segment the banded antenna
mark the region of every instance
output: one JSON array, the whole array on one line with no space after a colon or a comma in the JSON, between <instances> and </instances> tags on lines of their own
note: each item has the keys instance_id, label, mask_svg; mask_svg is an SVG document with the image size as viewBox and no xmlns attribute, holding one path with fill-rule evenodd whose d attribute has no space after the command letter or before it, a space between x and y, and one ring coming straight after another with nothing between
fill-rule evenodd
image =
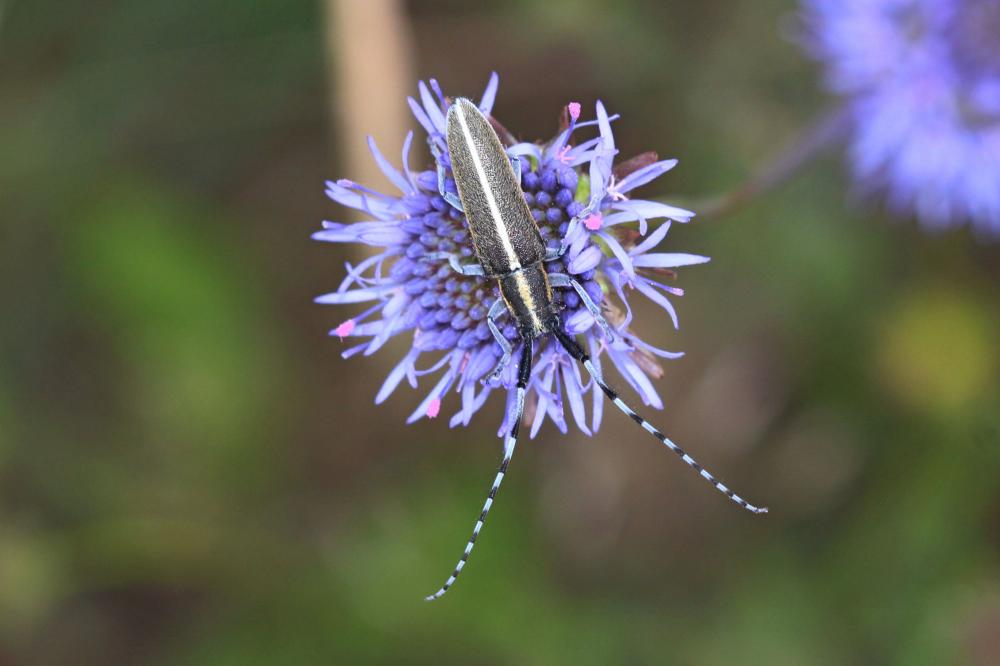
<instances>
[{"instance_id":1,"label":"banded antenna","mask_svg":"<svg viewBox=\"0 0 1000 666\"><path fill-rule=\"evenodd\" d=\"M693 458L656 428L653 424L640 416L633 410L618 396L617 392L606 383L592 362L589 356L577 342L558 327L552 332L569 354L583 365L590 375L610 400L623 412L677 455L686 464L733 502L752 513L761 514L769 512L766 507L759 507L749 503L721 482Z\"/></svg>"}]
</instances>

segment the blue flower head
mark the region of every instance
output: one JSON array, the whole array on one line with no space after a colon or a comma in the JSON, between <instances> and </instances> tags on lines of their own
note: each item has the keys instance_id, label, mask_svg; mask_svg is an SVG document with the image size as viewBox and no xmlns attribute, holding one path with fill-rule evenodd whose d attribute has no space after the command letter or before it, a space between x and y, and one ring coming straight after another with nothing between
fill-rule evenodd
<instances>
[{"instance_id":1,"label":"blue flower head","mask_svg":"<svg viewBox=\"0 0 1000 666\"><path fill-rule=\"evenodd\" d=\"M891 209L914 213L927 228L945 228L969 221L983 237L1000 237L1000 3L996 0L803 0L808 29L807 49L825 64L828 88L847 99L854 130L850 151L855 177L864 189L884 190Z\"/></svg>"},{"instance_id":2,"label":"blue flower head","mask_svg":"<svg viewBox=\"0 0 1000 666\"><path fill-rule=\"evenodd\" d=\"M450 426L467 425L495 389L505 392L509 404L499 434L509 431L517 368L511 362L494 381L487 379L502 353L487 324L487 310L497 297L496 280L457 273L442 255L474 256L464 216L442 198L431 153L445 165L449 164L445 136L447 101L436 81L419 84L420 100L408 99L413 113L427 134L430 151L422 155L422 170L410 168L411 132L403 144L401 169L393 165L369 138L372 155L399 193L384 194L348 180L327 183L327 193L335 202L363 212L369 220L348 224L325 221L315 240L366 244L375 249L372 255L347 269L339 289L316 299L321 303L359 306L360 311L330 333L353 342L342 354L345 358L376 353L393 335L411 335L411 347L386 378L374 401L384 402L405 379L414 389L425 376L431 385L407 422L437 416L450 396L454 404ZM667 235L671 221L688 222L694 213L667 204L631 198L632 191L672 169L677 160L659 160L652 152L615 165L616 151L610 117L598 101L595 119L582 121L580 104L570 103L563 111L563 128L546 144L518 143L499 123L495 124L511 158L521 161L522 188L545 243L569 249L545 269L573 276L600 307L615 334L610 343L573 288L556 288L566 332L583 338L598 370L603 362L614 366L647 405L663 408L652 380L663 373L656 359L681 356L646 344L633 331L628 297L637 291L665 310L676 328L678 319L670 299L683 293L669 284L674 268L709 261L703 256L653 251ZM585 381L577 364L556 341L543 338L537 341L534 369L528 385L527 412L533 438L547 417L564 433L568 429L565 405L579 429L589 435L600 427L604 396L592 380ZM489 117L499 82L494 73L478 105ZM519 343L515 323L504 314L502 333L516 347ZM651 232L649 220L662 220ZM445 186L455 191L450 176Z\"/></svg>"}]
</instances>

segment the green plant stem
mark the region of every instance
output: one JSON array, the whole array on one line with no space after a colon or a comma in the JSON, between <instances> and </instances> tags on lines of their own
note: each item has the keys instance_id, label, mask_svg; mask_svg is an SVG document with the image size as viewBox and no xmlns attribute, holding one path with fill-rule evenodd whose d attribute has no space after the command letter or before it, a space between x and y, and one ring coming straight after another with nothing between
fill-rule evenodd
<instances>
[{"instance_id":1,"label":"green plant stem","mask_svg":"<svg viewBox=\"0 0 1000 666\"><path fill-rule=\"evenodd\" d=\"M848 113L843 106L824 113L804 130L781 151L740 185L721 195L692 204L699 220L714 219L730 214L786 182L801 172L802 167L813 161L838 141L845 134L849 120Z\"/></svg>"}]
</instances>

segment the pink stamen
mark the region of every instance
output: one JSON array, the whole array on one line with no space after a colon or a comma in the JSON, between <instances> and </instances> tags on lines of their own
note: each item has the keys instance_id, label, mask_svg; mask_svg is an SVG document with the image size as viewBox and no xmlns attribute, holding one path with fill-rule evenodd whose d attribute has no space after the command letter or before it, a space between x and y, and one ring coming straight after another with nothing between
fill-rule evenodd
<instances>
[{"instance_id":1,"label":"pink stamen","mask_svg":"<svg viewBox=\"0 0 1000 666\"><path fill-rule=\"evenodd\" d=\"M600 229L603 224L603 220L600 214L590 214L584 221L584 225L588 230L592 231L596 231Z\"/></svg>"},{"instance_id":2,"label":"pink stamen","mask_svg":"<svg viewBox=\"0 0 1000 666\"><path fill-rule=\"evenodd\" d=\"M354 330L356 325L354 319L349 319L338 326L334 331L334 332L341 340L345 337L349 335Z\"/></svg>"},{"instance_id":3,"label":"pink stamen","mask_svg":"<svg viewBox=\"0 0 1000 666\"><path fill-rule=\"evenodd\" d=\"M565 145L559 150L557 154L557 158L560 163L567 164L572 161L572 157L568 156L573 146Z\"/></svg>"},{"instance_id":4,"label":"pink stamen","mask_svg":"<svg viewBox=\"0 0 1000 666\"><path fill-rule=\"evenodd\" d=\"M573 121L575 121L579 118L581 111L581 107L580 103L576 102L572 102L567 105L569 114Z\"/></svg>"},{"instance_id":5,"label":"pink stamen","mask_svg":"<svg viewBox=\"0 0 1000 666\"><path fill-rule=\"evenodd\" d=\"M426 411L426 415L430 418L435 418L439 415L441 404L441 400L435 397L429 404Z\"/></svg>"}]
</instances>

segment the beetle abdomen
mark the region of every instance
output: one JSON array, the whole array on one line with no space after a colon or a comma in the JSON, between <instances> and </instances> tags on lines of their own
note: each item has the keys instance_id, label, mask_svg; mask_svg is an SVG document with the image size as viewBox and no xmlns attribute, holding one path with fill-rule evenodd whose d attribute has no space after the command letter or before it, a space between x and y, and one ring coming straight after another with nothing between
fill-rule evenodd
<instances>
[{"instance_id":1,"label":"beetle abdomen","mask_svg":"<svg viewBox=\"0 0 1000 666\"><path fill-rule=\"evenodd\" d=\"M514 272L498 279L500 293L518 325L522 336L528 338L534 338L548 331L557 309L553 301L552 289L545 271L539 263Z\"/></svg>"},{"instance_id":2,"label":"beetle abdomen","mask_svg":"<svg viewBox=\"0 0 1000 666\"><path fill-rule=\"evenodd\" d=\"M545 247L508 157L497 135L482 112L469 99L459 98L450 107L447 120L447 139L453 174L470 230L475 253L487 277L499 277L542 261L545 255Z\"/></svg>"}]
</instances>

